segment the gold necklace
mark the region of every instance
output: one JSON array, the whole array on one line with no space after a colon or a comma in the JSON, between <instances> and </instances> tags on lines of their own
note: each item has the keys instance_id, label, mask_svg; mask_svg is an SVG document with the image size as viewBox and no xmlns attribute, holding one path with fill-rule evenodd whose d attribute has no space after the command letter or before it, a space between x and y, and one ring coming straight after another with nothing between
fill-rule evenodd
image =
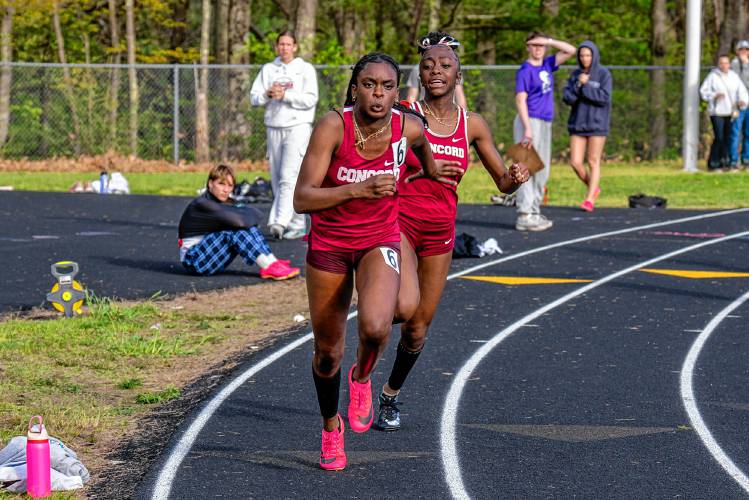
<instances>
[{"instance_id":1,"label":"gold necklace","mask_svg":"<svg viewBox=\"0 0 749 500\"><path fill-rule=\"evenodd\" d=\"M455 119L450 118L448 121L445 121L436 115L427 103L426 101L423 101L425 108L425 113L432 116L436 121L446 127L450 127L452 122L457 119L457 114ZM458 112L459 114L459 109L456 105Z\"/></svg>"},{"instance_id":2,"label":"gold necklace","mask_svg":"<svg viewBox=\"0 0 749 500\"><path fill-rule=\"evenodd\" d=\"M389 117L388 122L382 127L376 131L370 134L366 137L364 137L358 125L355 115L352 115L354 124L355 138L355 145L363 151L365 150L365 144L368 140L376 137L383 133L390 125L392 120L392 112Z\"/></svg>"}]
</instances>

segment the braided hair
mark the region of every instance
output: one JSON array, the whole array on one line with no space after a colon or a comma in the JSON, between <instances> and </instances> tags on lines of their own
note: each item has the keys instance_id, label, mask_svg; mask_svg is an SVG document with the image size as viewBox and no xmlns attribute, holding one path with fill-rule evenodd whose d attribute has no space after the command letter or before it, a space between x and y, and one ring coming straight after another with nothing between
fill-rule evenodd
<instances>
[{"instance_id":1,"label":"braided hair","mask_svg":"<svg viewBox=\"0 0 749 500\"><path fill-rule=\"evenodd\" d=\"M458 63L458 70L460 70L460 57L456 49L460 46L460 42L449 34L445 32L431 32L420 39L417 48L419 55L422 55L429 50L435 47L448 47L452 49Z\"/></svg>"},{"instance_id":2,"label":"braided hair","mask_svg":"<svg viewBox=\"0 0 749 500\"><path fill-rule=\"evenodd\" d=\"M396 84L399 88L401 76L399 65L392 57L386 54L377 52L371 52L360 58L352 68L352 73L351 78L348 84L346 98L344 106L352 106L354 102L352 91L352 87L357 84L357 80L360 73L369 63L385 63L390 65L396 73ZM411 114L417 117L426 125L427 122L423 116L414 110L396 101L393 108L403 113Z\"/></svg>"}]
</instances>

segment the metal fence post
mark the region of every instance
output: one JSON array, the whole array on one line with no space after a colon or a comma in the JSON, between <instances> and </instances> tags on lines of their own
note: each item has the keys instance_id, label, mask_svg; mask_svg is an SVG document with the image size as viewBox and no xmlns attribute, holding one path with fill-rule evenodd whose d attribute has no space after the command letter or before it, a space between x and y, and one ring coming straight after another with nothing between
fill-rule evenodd
<instances>
[{"instance_id":1,"label":"metal fence post","mask_svg":"<svg viewBox=\"0 0 749 500\"><path fill-rule=\"evenodd\" d=\"M179 152L179 130L180 126L179 121L179 66L175 64L173 68L173 160L175 165L179 164L180 157Z\"/></svg>"}]
</instances>

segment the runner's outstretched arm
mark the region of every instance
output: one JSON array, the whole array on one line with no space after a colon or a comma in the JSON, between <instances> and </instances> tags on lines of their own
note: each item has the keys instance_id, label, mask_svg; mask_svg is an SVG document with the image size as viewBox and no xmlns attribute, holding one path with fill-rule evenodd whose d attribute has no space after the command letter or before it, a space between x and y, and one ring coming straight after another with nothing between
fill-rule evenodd
<instances>
[{"instance_id":1,"label":"runner's outstretched arm","mask_svg":"<svg viewBox=\"0 0 749 500\"><path fill-rule=\"evenodd\" d=\"M519 186L529 178L529 173L526 166L521 163L512 165L508 171L500 155L494 146L492 134L486 121L479 115L475 113L469 113L468 127L469 140L474 147L482 163L491 176L499 190L504 193L509 194L517 190Z\"/></svg>"}]
</instances>

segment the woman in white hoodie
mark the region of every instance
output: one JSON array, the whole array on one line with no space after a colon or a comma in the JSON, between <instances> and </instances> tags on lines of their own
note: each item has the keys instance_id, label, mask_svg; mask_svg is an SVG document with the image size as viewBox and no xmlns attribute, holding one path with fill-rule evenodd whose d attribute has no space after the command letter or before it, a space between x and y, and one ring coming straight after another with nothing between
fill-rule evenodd
<instances>
[{"instance_id":1,"label":"woman in white hoodie","mask_svg":"<svg viewBox=\"0 0 749 500\"><path fill-rule=\"evenodd\" d=\"M749 101L749 95L746 88L738 75L730 69L730 58L726 55L720 55L718 61L718 67L712 70L705 79L700 88L700 94L702 99L708 102L708 109L714 133L714 140L711 146L708 168L711 171L721 171L721 168L730 166L730 153L731 121L733 117L738 116L740 110L746 108Z\"/></svg>"},{"instance_id":2,"label":"woman in white hoodie","mask_svg":"<svg viewBox=\"0 0 749 500\"><path fill-rule=\"evenodd\" d=\"M293 195L302 160L306 152L312 129L318 97L318 86L314 67L295 55L298 49L295 36L291 31L285 31L278 35L275 48L278 56L274 61L263 65L252 86L250 94L252 106L265 106L264 122L267 128L267 146L274 200L270 212L268 224L271 235L278 239L299 239L306 233L304 216L295 212L293 208Z\"/></svg>"}]
</instances>

